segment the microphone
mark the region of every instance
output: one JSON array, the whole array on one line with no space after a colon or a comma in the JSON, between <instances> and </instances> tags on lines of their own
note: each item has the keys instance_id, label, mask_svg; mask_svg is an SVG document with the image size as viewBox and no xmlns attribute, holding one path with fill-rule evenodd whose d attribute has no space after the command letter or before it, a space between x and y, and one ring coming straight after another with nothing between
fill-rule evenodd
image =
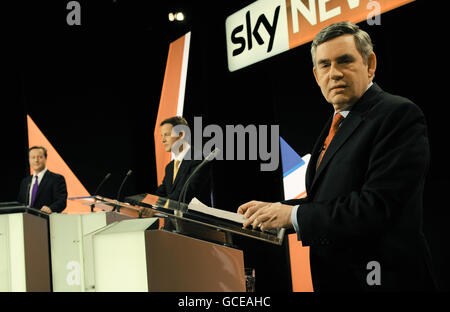
<instances>
[{"instance_id":1,"label":"microphone","mask_svg":"<svg viewBox=\"0 0 450 312\"><path fill-rule=\"evenodd\" d=\"M109 179L111 175L111 173L107 173L107 174L101 182L96 189L94 193L94 196L98 195L98 192L103 184L105 183L105 181Z\"/></svg>"},{"instance_id":2,"label":"microphone","mask_svg":"<svg viewBox=\"0 0 450 312\"><path fill-rule=\"evenodd\" d=\"M117 195L117 201L120 201L120 195L123 187L126 181L131 174L132 172L132 170L129 170L127 173L120 186ZM117 212L120 212L120 208L119 205L116 205L113 209L112 211L115 211L117 207Z\"/></svg>"},{"instance_id":3,"label":"microphone","mask_svg":"<svg viewBox=\"0 0 450 312\"><path fill-rule=\"evenodd\" d=\"M110 178L111 174L112 173L107 173L107 174L98 186L95 191L93 196L95 197L98 193L98 192L103 184L104 184L104 182ZM91 212L95 211L94 210L95 204L91 204Z\"/></svg>"},{"instance_id":4,"label":"microphone","mask_svg":"<svg viewBox=\"0 0 450 312\"><path fill-rule=\"evenodd\" d=\"M32 177L31 179L27 186L26 199L26 203L25 203L27 206L31 207L31 205L30 190L32 181Z\"/></svg>"},{"instance_id":5,"label":"microphone","mask_svg":"<svg viewBox=\"0 0 450 312\"><path fill-rule=\"evenodd\" d=\"M178 201L179 202L185 203L186 195L189 184L191 180L200 169L208 162L209 162L214 159L217 154L221 151L219 148L215 148L211 153L207 155L203 161L197 166L189 177L184 184L179 196Z\"/></svg>"}]
</instances>

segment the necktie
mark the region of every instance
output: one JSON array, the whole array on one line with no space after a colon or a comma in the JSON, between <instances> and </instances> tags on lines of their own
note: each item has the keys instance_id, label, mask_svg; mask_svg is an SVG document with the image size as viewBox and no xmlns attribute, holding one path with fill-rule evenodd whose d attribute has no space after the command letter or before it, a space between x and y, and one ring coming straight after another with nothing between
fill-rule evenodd
<instances>
[{"instance_id":1,"label":"necktie","mask_svg":"<svg viewBox=\"0 0 450 312\"><path fill-rule=\"evenodd\" d=\"M179 168L180 162L180 160L175 160L174 163L173 181L174 182Z\"/></svg>"},{"instance_id":2,"label":"necktie","mask_svg":"<svg viewBox=\"0 0 450 312\"><path fill-rule=\"evenodd\" d=\"M316 168L318 168L326 151L332 140L335 134L338 129L341 122L344 118L340 113L336 113L333 119L328 136L325 140L322 151L319 157L318 163Z\"/></svg>"},{"instance_id":3,"label":"necktie","mask_svg":"<svg viewBox=\"0 0 450 312\"><path fill-rule=\"evenodd\" d=\"M38 188L38 177L36 174L35 178L35 182L32 189L32 194L31 199L30 206L33 206L37 192Z\"/></svg>"}]
</instances>

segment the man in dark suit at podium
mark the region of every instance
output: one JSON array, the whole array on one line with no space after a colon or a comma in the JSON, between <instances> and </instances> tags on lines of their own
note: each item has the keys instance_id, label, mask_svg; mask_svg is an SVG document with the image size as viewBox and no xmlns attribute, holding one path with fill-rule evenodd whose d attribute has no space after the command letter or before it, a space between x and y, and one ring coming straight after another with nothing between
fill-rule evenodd
<instances>
[{"instance_id":1,"label":"man in dark suit at podium","mask_svg":"<svg viewBox=\"0 0 450 312\"><path fill-rule=\"evenodd\" d=\"M173 152L173 160L165 167L165 175L162 183L156 190L155 195L178 201L181 192L184 185L195 169L201 162L200 160L194 160L193 152L189 143L186 138L186 134L182 131L177 132L174 128L178 126L190 127L184 117L175 116L164 120L160 123L161 137L161 142L164 146L166 152ZM210 169L207 164L193 176L186 193L186 203L189 203L194 196L207 205L211 205Z\"/></svg>"},{"instance_id":2,"label":"man in dark suit at podium","mask_svg":"<svg viewBox=\"0 0 450 312\"><path fill-rule=\"evenodd\" d=\"M49 171L46 167L47 155L47 150L43 147L35 146L30 148L28 153L30 166L34 171L33 175L28 176L21 181L18 197L18 201L31 207L47 213L58 212L62 212L65 208L68 194L65 180L63 176Z\"/></svg>"},{"instance_id":3,"label":"man in dark suit at podium","mask_svg":"<svg viewBox=\"0 0 450 312\"><path fill-rule=\"evenodd\" d=\"M334 23L320 31L312 43L313 74L325 98L334 108L334 112L325 126L312 151L306 174L307 198L290 200L279 203L269 203L254 201L241 205L237 210L248 218L243 227L261 225L262 230L281 227L294 228L304 246L310 246L310 262L314 291L355 291L432 290L436 287L431 268L431 260L426 240L422 231L422 212L424 184L429 164L430 155L426 122L422 111L410 100L384 92L373 80L377 63L369 35L351 22Z\"/></svg>"}]
</instances>

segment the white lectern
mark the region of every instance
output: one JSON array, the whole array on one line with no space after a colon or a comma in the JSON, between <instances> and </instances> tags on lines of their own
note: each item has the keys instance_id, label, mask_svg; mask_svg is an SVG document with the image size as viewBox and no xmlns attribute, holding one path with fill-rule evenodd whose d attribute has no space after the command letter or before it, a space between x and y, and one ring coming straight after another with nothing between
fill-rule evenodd
<instances>
[{"instance_id":1,"label":"white lectern","mask_svg":"<svg viewBox=\"0 0 450 312\"><path fill-rule=\"evenodd\" d=\"M102 228L114 222L131 218L132 217L111 211L107 212L102 211L85 214L50 214L50 231L51 253L53 291L60 292L94 291L93 273L91 268L92 258L92 253L89 245L84 244L84 236L92 232Z\"/></svg>"},{"instance_id":2,"label":"white lectern","mask_svg":"<svg viewBox=\"0 0 450 312\"><path fill-rule=\"evenodd\" d=\"M0 205L0 292L16 291L21 292L31 291L46 292L51 291L50 274L50 268L48 234L48 215L37 210L24 206L14 205L16 206Z\"/></svg>"},{"instance_id":3,"label":"white lectern","mask_svg":"<svg viewBox=\"0 0 450 312\"><path fill-rule=\"evenodd\" d=\"M157 230L157 218L126 220L112 224L91 234L94 254L95 287L96 291L160 291L180 292L189 291L211 292L224 291L245 291L245 281L243 251L164 230Z\"/></svg>"}]
</instances>

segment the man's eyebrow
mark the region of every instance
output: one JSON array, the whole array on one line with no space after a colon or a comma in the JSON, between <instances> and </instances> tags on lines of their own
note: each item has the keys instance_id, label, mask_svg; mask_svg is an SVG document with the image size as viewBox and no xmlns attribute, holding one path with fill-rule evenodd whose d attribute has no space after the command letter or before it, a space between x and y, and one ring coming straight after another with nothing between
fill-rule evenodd
<instances>
[{"instance_id":1,"label":"man's eyebrow","mask_svg":"<svg viewBox=\"0 0 450 312\"><path fill-rule=\"evenodd\" d=\"M326 64L330 63L330 59L321 59L317 61L317 64Z\"/></svg>"},{"instance_id":2,"label":"man's eyebrow","mask_svg":"<svg viewBox=\"0 0 450 312\"><path fill-rule=\"evenodd\" d=\"M337 62L348 61L352 61L356 58L353 55L349 54L344 54L335 58L335 59ZM317 64L328 64L332 61L329 59L323 58L325 59L319 59L317 62Z\"/></svg>"},{"instance_id":3,"label":"man's eyebrow","mask_svg":"<svg viewBox=\"0 0 450 312\"><path fill-rule=\"evenodd\" d=\"M338 56L336 59L337 62L347 61L351 61L355 60L355 57L353 55L349 54L345 54Z\"/></svg>"}]
</instances>

